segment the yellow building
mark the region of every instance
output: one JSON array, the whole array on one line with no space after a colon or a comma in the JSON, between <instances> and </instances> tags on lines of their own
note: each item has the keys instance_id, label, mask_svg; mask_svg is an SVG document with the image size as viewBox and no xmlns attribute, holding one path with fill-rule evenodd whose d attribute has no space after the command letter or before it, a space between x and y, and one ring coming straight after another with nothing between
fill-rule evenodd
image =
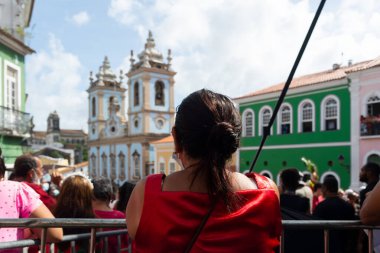
<instances>
[{"instance_id":1,"label":"yellow building","mask_svg":"<svg viewBox=\"0 0 380 253\"><path fill-rule=\"evenodd\" d=\"M154 148L155 156L154 173L163 173L167 175L173 173L173 172L181 170L181 168L177 162L173 159L174 145L174 141L172 135L169 136L164 138L157 141L152 142L151 144Z\"/></svg>"},{"instance_id":2,"label":"yellow building","mask_svg":"<svg viewBox=\"0 0 380 253\"><path fill-rule=\"evenodd\" d=\"M173 159L174 145L174 141L171 135L157 141L150 143L154 148L155 156L154 173L163 173L167 175L172 173L181 169L178 163ZM238 171L236 168L236 151L232 156L231 160L227 164L231 171Z\"/></svg>"}]
</instances>

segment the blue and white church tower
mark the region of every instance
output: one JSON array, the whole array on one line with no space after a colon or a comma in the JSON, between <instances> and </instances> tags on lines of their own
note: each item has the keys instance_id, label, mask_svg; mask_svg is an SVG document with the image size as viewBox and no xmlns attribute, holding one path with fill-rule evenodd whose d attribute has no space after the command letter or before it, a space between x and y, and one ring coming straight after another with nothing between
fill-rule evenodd
<instances>
[{"instance_id":1,"label":"blue and white church tower","mask_svg":"<svg viewBox=\"0 0 380 253\"><path fill-rule=\"evenodd\" d=\"M114 74L106 57L95 77L90 73L89 102L88 132L89 158L89 169L92 177L101 176L109 177L116 183L121 183L125 181L135 181L150 174L153 170L154 160L154 153L150 143L169 135L174 122L174 77L175 73L171 68L171 53L169 49L166 61L163 56L155 47L155 42L150 31L143 51L135 59L132 50L130 60L131 64L127 74L128 79L124 88L122 70L119 77ZM125 104L128 97L128 105Z\"/></svg>"}]
</instances>

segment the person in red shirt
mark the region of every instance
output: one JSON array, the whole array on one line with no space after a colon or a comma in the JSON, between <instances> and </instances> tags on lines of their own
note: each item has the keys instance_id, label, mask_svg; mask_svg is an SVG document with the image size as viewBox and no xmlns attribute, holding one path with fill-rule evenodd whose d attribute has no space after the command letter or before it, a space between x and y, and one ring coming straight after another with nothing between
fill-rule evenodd
<instances>
[{"instance_id":1,"label":"person in red shirt","mask_svg":"<svg viewBox=\"0 0 380 253\"><path fill-rule=\"evenodd\" d=\"M99 177L101 178L96 178L92 180L93 188L93 197L92 204L94 212L97 218L112 219L125 219L125 214L117 210L112 209L110 206L111 203L115 198L112 185L111 180L107 178ZM118 236L112 236L108 238L108 247L104 252L110 252L108 253L118 252L118 246L120 249L124 249L128 248L128 235L124 235L120 237L121 239L121 245L118 245ZM101 230L105 231L118 230L118 228L114 228L106 229L106 228Z\"/></svg>"},{"instance_id":2,"label":"person in red shirt","mask_svg":"<svg viewBox=\"0 0 380 253\"><path fill-rule=\"evenodd\" d=\"M193 93L184 99L178 108L172 133L175 146L175 156L184 169L166 176L162 174L152 175L138 182L127 205L126 220L129 235L135 240L136 252L152 253L185 252L189 248L192 253L209 252L225 253L230 252L249 252L274 253L279 244L279 239L281 232L281 218L277 186L269 179L254 173L245 175L228 169L227 162L238 148L241 134L241 118L232 101L224 95L203 89ZM196 233L199 227L201 232Z\"/></svg>"},{"instance_id":3,"label":"person in red shirt","mask_svg":"<svg viewBox=\"0 0 380 253\"><path fill-rule=\"evenodd\" d=\"M24 182L29 186L37 193L40 195L40 200L48 207L50 211L54 212L56 204L56 199L43 190L40 184L43 173L43 166L41 161L39 158L28 155L22 155L17 158L14 165L14 176L16 181Z\"/></svg>"}]
</instances>

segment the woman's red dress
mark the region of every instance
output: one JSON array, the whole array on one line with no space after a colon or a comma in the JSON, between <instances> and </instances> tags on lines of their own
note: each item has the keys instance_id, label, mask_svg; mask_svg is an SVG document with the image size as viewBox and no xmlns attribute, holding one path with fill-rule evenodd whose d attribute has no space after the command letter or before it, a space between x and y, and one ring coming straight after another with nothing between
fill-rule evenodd
<instances>
[{"instance_id":1,"label":"woman's red dress","mask_svg":"<svg viewBox=\"0 0 380 253\"><path fill-rule=\"evenodd\" d=\"M256 181L258 189L241 191L237 192L244 200L240 208L231 214L227 212L222 201L217 204L192 249L191 253L212 252L238 252L273 253L278 246L282 227L279 201L267 178L251 172L248 176ZM135 240L136 246L136 252L153 253L183 252L190 241L194 232L209 209L210 201L207 194L181 191L161 191L162 174L148 176L146 183L143 210Z\"/></svg>"}]
</instances>

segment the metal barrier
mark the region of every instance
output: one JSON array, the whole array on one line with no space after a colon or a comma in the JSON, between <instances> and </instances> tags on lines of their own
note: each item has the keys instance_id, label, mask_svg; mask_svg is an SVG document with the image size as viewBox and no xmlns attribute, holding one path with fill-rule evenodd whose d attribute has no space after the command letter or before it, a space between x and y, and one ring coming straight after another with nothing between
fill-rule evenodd
<instances>
[{"instance_id":1,"label":"metal barrier","mask_svg":"<svg viewBox=\"0 0 380 253\"><path fill-rule=\"evenodd\" d=\"M283 229L295 229L299 230L306 229L323 229L324 249L324 253L329 253L329 234L330 230L339 230L356 229L367 230L368 240L368 252L371 253L373 252L373 229L380 229L380 226L363 225L360 221L340 221L318 220L283 220ZM281 239L280 249L280 253L284 253L284 234L282 234Z\"/></svg>"},{"instance_id":2,"label":"metal barrier","mask_svg":"<svg viewBox=\"0 0 380 253\"><path fill-rule=\"evenodd\" d=\"M25 247L36 245L40 245L40 253L46 253L47 233L47 229L52 227L73 228L90 228L92 232L83 234L69 235L64 235L62 242L73 242L84 239L90 239L90 247L89 252L95 252L96 238L100 238L118 235L118 248L120 251L121 245L121 241L120 236L127 233L125 221L124 219L65 219L61 218L49 219L41 219L32 218L28 219L0 219L0 227L35 228L42 228L41 239L39 240L30 239L8 242L0 242L0 249L5 249ZM124 230L116 230L104 232L96 232L97 228L120 228ZM75 243L71 244L72 252L75 253ZM131 252L131 244L130 242L127 251L127 252ZM107 249L108 243L106 238L104 248Z\"/></svg>"},{"instance_id":3,"label":"metal barrier","mask_svg":"<svg viewBox=\"0 0 380 253\"><path fill-rule=\"evenodd\" d=\"M65 219L57 218L55 219L0 219L0 227L38 228L42 228L41 240L25 240L9 242L0 242L0 249L5 249L22 247L26 247L34 245L40 245L41 252L45 253L45 249L47 232L47 228L55 227L70 228L74 228L78 227L91 229L91 233L72 235L65 235L63 241L75 241L81 239L90 239L90 252L95 252L95 244L96 238L108 237L116 235L120 236L127 233L125 221L124 219ZM380 226L363 225L360 221L335 221L313 220L283 220L283 229L295 229L299 230L306 229L323 229L324 233L324 253L329 253L329 231L332 230L359 229L364 229L368 230L368 243L369 253L372 253L373 245L373 229L380 229ZM119 228L123 230L118 230L103 232L97 232L96 228ZM280 253L284 253L284 236L281 236L281 240ZM131 243L129 243L128 252L131 252ZM121 246L121 241L119 236L118 245Z\"/></svg>"}]
</instances>

